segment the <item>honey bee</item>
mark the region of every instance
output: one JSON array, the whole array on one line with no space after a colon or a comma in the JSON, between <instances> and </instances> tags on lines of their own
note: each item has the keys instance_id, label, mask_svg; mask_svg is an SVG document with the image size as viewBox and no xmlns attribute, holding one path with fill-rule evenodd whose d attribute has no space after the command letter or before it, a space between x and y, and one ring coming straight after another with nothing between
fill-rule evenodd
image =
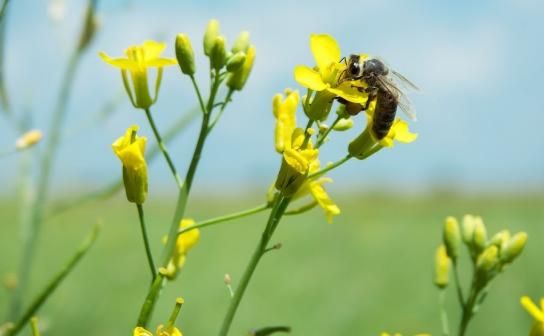
<instances>
[{"instance_id":1,"label":"honey bee","mask_svg":"<svg viewBox=\"0 0 544 336\"><path fill-rule=\"evenodd\" d=\"M339 77L338 84L347 81L351 81L362 80L369 86L359 89L368 93L368 101L363 105L349 102L342 98L338 99L340 103L345 104L347 113L354 115L368 108L371 102L376 98L376 105L373 117L372 131L375 137L379 140L383 139L388 133L395 119L397 107L400 107L412 120L416 120L414 110L410 102L399 86L401 86L405 89L419 91L418 87L402 75L386 66L384 62L376 58L370 58L362 61L361 56L352 54L347 61L344 57L341 61L346 62L346 68Z\"/></svg>"}]
</instances>

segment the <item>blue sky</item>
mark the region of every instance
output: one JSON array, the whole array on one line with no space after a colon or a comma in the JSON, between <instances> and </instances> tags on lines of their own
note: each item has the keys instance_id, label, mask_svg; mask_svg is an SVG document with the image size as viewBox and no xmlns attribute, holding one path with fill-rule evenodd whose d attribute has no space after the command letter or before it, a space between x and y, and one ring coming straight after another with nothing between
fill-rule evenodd
<instances>
[{"instance_id":1,"label":"blue sky","mask_svg":"<svg viewBox=\"0 0 544 336\"><path fill-rule=\"evenodd\" d=\"M273 149L273 119L271 111L271 96L287 87L299 88L291 75L295 64L313 64L308 42L311 32L329 33L337 39L344 54L364 52L380 56L422 88L422 92L411 96L418 113L418 121L411 126L420 136L415 143L384 150L365 162L351 162L333 173L338 188L385 188L408 192L444 187L475 191L514 190L541 190L544 185L544 103L541 83L544 73L542 36L543 32L544 3L538 0L506 1L328 1L268 2L246 1L200 1L189 4L178 1L104 1L100 2L101 31L81 63L66 125L66 135L71 134L59 153L55 181L61 186L100 185L120 173L119 164L110 149L110 143L132 123L141 124L143 133L152 135L141 112L133 110L125 98L116 113L102 125L79 129L108 100L123 92L118 72L102 63L96 54L102 49L111 55L120 55L126 46L151 38L163 40L169 44L166 55L173 55L172 43L176 33L185 32L191 37L197 53L198 80L207 88L206 60L202 55L201 39L207 20L217 18L228 41L233 41L239 31L248 30L257 49L255 68L245 90L237 95L209 140L197 179L201 188L208 189L241 184L264 189L274 179L280 159ZM48 17L48 1L13 2L8 23L6 70L9 91L16 112L30 110L36 127L46 128L64 65L78 31L85 1L65 1L65 14L63 20L55 21ZM153 109L161 129L197 103L188 81L175 67L166 70L159 101ZM185 170L195 141L196 125L168 146L180 170ZM344 156L347 144L363 128L363 120L356 120L357 126L350 132L333 138L323 151L322 162L332 161ZM151 188L173 188L172 180L162 160L151 165ZM8 148L18 135L0 118L0 148ZM17 158L13 156L4 160L2 178L9 187L17 169Z\"/></svg>"}]
</instances>

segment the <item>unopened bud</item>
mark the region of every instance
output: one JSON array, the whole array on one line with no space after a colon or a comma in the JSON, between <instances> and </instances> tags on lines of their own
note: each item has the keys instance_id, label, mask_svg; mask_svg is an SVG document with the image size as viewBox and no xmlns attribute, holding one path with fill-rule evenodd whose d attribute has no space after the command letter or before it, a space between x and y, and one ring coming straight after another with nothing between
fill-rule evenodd
<instances>
[{"instance_id":1,"label":"unopened bud","mask_svg":"<svg viewBox=\"0 0 544 336\"><path fill-rule=\"evenodd\" d=\"M319 126L319 132L320 134L324 134L329 128L329 126L328 125L324 123L320 123Z\"/></svg>"},{"instance_id":2,"label":"unopened bud","mask_svg":"<svg viewBox=\"0 0 544 336\"><path fill-rule=\"evenodd\" d=\"M487 273L493 270L499 263L498 253L498 249L495 245L491 245L484 250L478 257L476 265L478 270L484 273Z\"/></svg>"},{"instance_id":3,"label":"unopened bud","mask_svg":"<svg viewBox=\"0 0 544 336\"><path fill-rule=\"evenodd\" d=\"M225 285L231 285L232 281L231 277L227 272L224 276L224 281Z\"/></svg>"},{"instance_id":4,"label":"unopened bud","mask_svg":"<svg viewBox=\"0 0 544 336\"><path fill-rule=\"evenodd\" d=\"M306 133L310 135L314 135L316 134L316 130L313 128L307 128L306 131Z\"/></svg>"},{"instance_id":5,"label":"unopened bud","mask_svg":"<svg viewBox=\"0 0 544 336\"><path fill-rule=\"evenodd\" d=\"M194 53L191 42L188 36L184 34L179 34L176 36L175 45L176 57L179 65L181 69L182 73L191 76L196 72L196 68L194 58Z\"/></svg>"},{"instance_id":6,"label":"unopened bud","mask_svg":"<svg viewBox=\"0 0 544 336\"><path fill-rule=\"evenodd\" d=\"M507 244L504 245L500 255L501 262L505 263L505 264L513 262L522 252L527 242L528 236L525 232L521 232L516 234L505 243Z\"/></svg>"},{"instance_id":7,"label":"unopened bud","mask_svg":"<svg viewBox=\"0 0 544 336\"><path fill-rule=\"evenodd\" d=\"M336 131L344 131L348 130L352 128L354 124L352 119L350 118L348 119L342 119L337 122L334 126L333 129Z\"/></svg>"},{"instance_id":8,"label":"unopened bud","mask_svg":"<svg viewBox=\"0 0 544 336\"><path fill-rule=\"evenodd\" d=\"M234 42L232 49L231 49L233 54L235 54L239 52L243 52L246 53L248 48L249 48L250 42L250 36L249 32L245 31L242 31L238 36Z\"/></svg>"},{"instance_id":9,"label":"unopened bud","mask_svg":"<svg viewBox=\"0 0 544 336\"><path fill-rule=\"evenodd\" d=\"M479 217L475 217L474 222L474 230L472 242L473 247L475 248L477 253L479 253L485 249L487 245L487 231L485 226L481 217L477 216Z\"/></svg>"},{"instance_id":10,"label":"unopened bud","mask_svg":"<svg viewBox=\"0 0 544 336\"><path fill-rule=\"evenodd\" d=\"M203 43L204 47L204 51L205 55L210 56L211 56L216 40L216 37L218 37L220 32L219 22L217 20L213 19L208 22L207 28L204 35L204 39Z\"/></svg>"},{"instance_id":11,"label":"unopened bud","mask_svg":"<svg viewBox=\"0 0 544 336\"><path fill-rule=\"evenodd\" d=\"M446 252L446 248L444 245L440 245L436 250L435 259L435 278L434 282L436 286L442 289L447 287L449 282L449 274L451 266L451 261Z\"/></svg>"},{"instance_id":12,"label":"unopened bud","mask_svg":"<svg viewBox=\"0 0 544 336\"><path fill-rule=\"evenodd\" d=\"M464 242L469 246L472 242L474 231L475 225L474 216L468 214L463 217L462 228L462 237Z\"/></svg>"},{"instance_id":13,"label":"unopened bud","mask_svg":"<svg viewBox=\"0 0 544 336\"><path fill-rule=\"evenodd\" d=\"M490 239L489 244L495 245L501 250L511 237L510 232L507 230L503 230L497 233Z\"/></svg>"},{"instance_id":14,"label":"unopened bud","mask_svg":"<svg viewBox=\"0 0 544 336\"><path fill-rule=\"evenodd\" d=\"M234 72L236 71L244 64L246 56L244 52L237 52L237 53L231 56L228 60L226 66L228 72Z\"/></svg>"},{"instance_id":15,"label":"unopened bud","mask_svg":"<svg viewBox=\"0 0 544 336\"><path fill-rule=\"evenodd\" d=\"M210 55L211 66L218 72L226 63L227 57L226 42L224 36L218 36L215 38L215 42Z\"/></svg>"},{"instance_id":16,"label":"unopened bud","mask_svg":"<svg viewBox=\"0 0 544 336\"><path fill-rule=\"evenodd\" d=\"M344 118L345 119L350 117L351 116L347 113L345 104L339 104L338 108L337 106L336 114L340 117Z\"/></svg>"},{"instance_id":17,"label":"unopened bud","mask_svg":"<svg viewBox=\"0 0 544 336\"><path fill-rule=\"evenodd\" d=\"M458 221L453 217L448 217L445 221L443 231L443 241L446 248L447 255L453 260L456 260L459 255L459 251L461 242L461 236Z\"/></svg>"},{"instance_id":18,"label":"unopened bud","mask_svg":"<svg viewBox=\"0 0 544 336\"><path fill-rule=\"evenodd\" d=\"M43 135L41 131L37 129L33 129L25 133L20 137L16 140L15 147L17 150L21 150L29 148L36 144L40 142L40 141L43 137Z\"/></svg>"},{"instance_id":19,"label":"unopened bud","mask_svg":"<svg viewBox=\"0 0 544 336\"><path fill-rule=\"evenodd\" d=\"M256 51L255 47L252 45L247 49L246 58L243 65L236 71L229 74L226 85L232 90L236 90L238 91L242 90L246 83L252 70L255 58Z\"/></svg>"}]
</instances>

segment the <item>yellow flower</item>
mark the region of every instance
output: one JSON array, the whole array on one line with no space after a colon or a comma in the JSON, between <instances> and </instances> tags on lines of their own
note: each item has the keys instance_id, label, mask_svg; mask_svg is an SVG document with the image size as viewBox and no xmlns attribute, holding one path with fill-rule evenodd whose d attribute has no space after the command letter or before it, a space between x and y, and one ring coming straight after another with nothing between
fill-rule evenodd
<instances>
[{"instance_id":1,"label":"yellow flower","mask_svg":"<svg viewBox=\"0 0 544 336\"><path fill-rule=\"evenodd\" d=\"M281 191L286 196L292 196L302 185L305 181L310 171L314 167L319 166L318 155L319 151L317 149L313 149L311 142L308 143L306 148L301 148L304 140L304 130L297 128L293 132L290 143L287 142L284 150L282 163L275 185L277 190Z\"/></svg>"},{"instance_id":2,"label":"yellow flower","mask_svg":"<svg viewBox=\"0 0 544 336\"><path fill-rule=\"evenodd\" d=\"M162 67L177 64L176 59L170 58L161 58L160 56L166 47L164 43L149 40L144 42L141 46L130 46L125 51L126 58L112 58L103 52L99 53L100 57L107 63L120 69L123 77L123 83L133 105L138 108L147 109L156 101L162 77ZM155 91L155 98L151 98L149 91L147 76L147 69L155 66L158 70ZM133 95L127 77L127 71L131 73L132 84L134 91Z\"/></svg>"},{"instance_id":3,"label":"yellow flower","mask_svg":"<svg viewBox=\"0 0 544 336\"><path fill-rule=\"evenodd\" d=\"M175 279L179 271L183 268L186 259L186 255L191 248L198 243L200 237L200 233L199 229L194 229L179 235L176 242L176 246L172 257L166 269L167 271L165 275L168 279ZM180 230L193 226L195 224L194 220L190 219L184 219L180 221Z\"/></svg>"},{"instance_id":4,"label":"yellow flower","mask_svg":"<svg viewBox=\"0 0 544 336\"><path fill-rule=\"evenodd\" d=\"M527 296L523 296L521 299L521 304L529 313L534 319L534 323L529 335L530 336L544 336L544 298L541 299L540 304L540 308Z\"/></svg>"},{"instance_id":5,"label":"yellow flower","mask_svg":"<svg viewBox=\"0 0 544 336\"><path fill-rule=\"evenodd\" d=\"M294 198L302 197L307 195L311 195L317 204L324 210L328 223L332 223L333 219L333 216L339 215L341 211L339 208L329 196L323 186L324 183L328 183L332 182L332 179L325 177L320 177L322 178L307 180L296 194Z\"/></svg>"},{"instance_id":6,"label":"yellow flower","mask_svg":"<svg viewBox=\"0 0 544 336\"><path fill-rule=\"evenodd\" d=\"M16 140L15 147L17 150L21 150L29 148L40 142L43 137L43 133L39 130L37 129L33 129L31 130L26 132L20 137Z\"/></svg>"},{"instance_id":7,"label":"yellow flower","mask_svg":"<svg viewBox=\"0 0 544 336\"><path fill-rule=\"evenodd\" d=\"M177 328L175 327L167 328L163 329L163 325L159 325L156 332L155 336L183 336L182 332ZM136 327L133 332L133 336L154 336L152 335L154 334L142 327Z\"/></svg>"},{"instance_id":8,"label":"yellow flower","mask_svg":"<svg viewBox=\"0 0 544 336\"><path fill-rule=\"evenodd\" d=\"M138 128L137 124L128 128L124 136L120 137L112 144L112 148L115 154L120 160L123 166L123 178L127 199L131 202L141 204L145 201L147 194L148 187L147 176L147 167L144 155L147 139L146 137L140 137L136 135Z\"/></svg>"},{"instance_id":9,"label":"yellow flower","mask_svg":"<svg viewBox=\"0 0 544 336\"><path fill-rule=\"evenodd\" d=\"M296 127L296 112L299 100L299 96L298 91L294 91L286 90L285 97L281 94L275 95L273 99L273 113L276 120L275 131L275 148L278 153L283 153L286 148L291 148L291 141L293 133Z\"/></svg>"},{"instance_id":10,"label":"yellow flower","mask_svg":"<svg viewBox=\"0 0 544 336\"><path fill-rule=\"evenodd\" d=\"M332 101L336 97L341 97L351 102L363 104L367 101L368 95L357 88L348 81L338 84L339 77L346 68L345 62L340 62L341 56L340 48L332 36L325 34L312 34L310 37L310 45L312 53L316 62L316 68L315 70L307 66L299 65L295 67L294 74L296 81L301 85L317 93L310 105L305 107L305 111L311 120L325 120L328 115Z\"/></svg>"}]
</instances>

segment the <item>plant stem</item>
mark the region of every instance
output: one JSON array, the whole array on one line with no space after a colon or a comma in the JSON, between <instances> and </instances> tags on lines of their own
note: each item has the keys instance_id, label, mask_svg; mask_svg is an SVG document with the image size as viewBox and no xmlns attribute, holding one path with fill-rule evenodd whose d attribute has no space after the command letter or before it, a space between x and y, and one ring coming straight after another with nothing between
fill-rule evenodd
<instances>
[{"instance_id":1,"label":"plant stem","mask_svg":"<svg viewBox=\"0 0 544 336\"><path fill-rule=\"evenodd\" d=\"M148 238L145 222L144 217L144 213L142 204L136 204L138 210L139 220L143 238L147 259L150 269L152 277L152 282L155 280L156 272L155 264L153 260L152 254Z\"/></svg>"},{"instance_id":2,"label":"plant stem","mask_svg":"<svg viewBox=\"0 0 544 336\"><path fill-rule=\"evenodd\" d=\"M476 280L474 280L471 289L470 294L466 302L463 306L462 316L459 327L459 336L464 336L466 332L469 323L474 315L474 306L479 293L479 290L476 285Z\"/></svg>"},{"instance_id":3,"label":"plant stem","mask_svg":"<svg viewBox=\"0 0 544 336\"><path fill-rule=\"evenodd\" d=\"M308 129L310 129L314 121L311 119L309 119L306 126L304 130L305 134L305 137L301 146L301 148L306 148L309 142L311 135L309 131L308 133Z\"/></svg>"},{"instance_id":4,"label":"plant stem","mask_svg":"<svg viewBox=\"0 0 544 336\"><path fill-rule=\"evenodd\" d=\"M458 299L461 306L464 306L465 302L460 280L458 269L457 260L452 261L453 266L454 280L456 288L457 294Z\"/></svg>"},{"instance_id":5,"label":"plant stem","mask_svg":"<svg viewBox=\"0 0 544 336\"><path fill-rule=\"evenodd\" d=\"M203 114L202 122L198 138L189 167L186 174L186 177L179 189L176 209L169 229L167 242L162 254L160 266L167 267L175 247L175 243L177 239L177 234L180 222L183 218L189 195L196 171L206 139L209 133L209 127L210 113L213 107L218 90L221 83L220 77L215 75L206 108L206 110ZM162 287L162 280L160 285L151 287L140 313L138 320L138 326L146 327L159 294Z\"/></svg>"},{"instance_id":6,"label":"plant stem","mask_svg":"<svg viewBox=\"0 0 544 336\"><path fill-rule=\"evenodd\" d=\"M449 328L449 322L447 312L445 306L445 290L441 289L439 293L440 318L442 326L442 332L443 336L449 336L450 333Z\"/></svg>"},{"instance_id":7,"label":"plant stem","mask_svg":"<svg viewBox=\"0 0 544 336\"><path fill-rule=\"evenodd\" d=\"M231 301L218 336L225 336L227 335L238 307L241 301L253 274L255 271L258 264L262 257L266 252L268 244L278 224L291 199L280 195L275 202L265 229L257 246L246 268L234 295Z\"/></svg>"},{"instance_id":8,"label":"plant stem","mask_svg":"<svg viewBox=\"0 0 544 336\"><path fill-rule=\"evenodd\" d=\"M33 301L30 306L17 321L14 325L12 329L8 330L6 336L14 336L25 326L28 321L51 295L68 274L71 272L81 259L88 251L95 241L99 231L100 226L96 225L89 236L85 240L73 256L59 272L50 280L48 284Z\"/></svg>"},{"instance_id":9,"label":"plant stem","mask_svg":"<svg viewBox=\"0 0 544 336\"><path fill-rule=\"evenodd\" d=\"M320 170L309 175L308 178L309 179L315 178L325 174L326 173L338 167L346 162L352 158L352 156L348 154L347 156L342 159L331 164Z\"/></svg>"},{"instance_id":10,"label":"plant stem","mask_svg":"<svg viewBox=\"0 0 544 336\"><path fill-rule=\"evenodd\" d=\"M149 108L145 109L146 116L152 129L157 142L158 146L163 154L172 174L174 177L179 188L182 188L183 182L180 177L171 158L162 138L157 128Z\"/></svg>"},{"instance_id":11,"label":"plant stem","mask_svg":"<svg viewBox=\"0 0 544 336\"><path fill-rule=\"evenodd\" d=\"M338 116L334 121L332 125L319 137L318 138L316 145L316 148L319 148L323 144L326 139L328 135L333 129L334 127L342 118L341 116Z\"/></svg>"},{"instance_id":12,"label":"plant stem","mask_svg":"<svg viewBox=\"0 0 544 336\"><path fill-rule=\"evenodd\" d=\"M18 274L19 284L15 291L11 302L8 319L13 320L17 317L21 308L22 297L26 290L28 285L30 273L34 258L36 245L41 229L41 225L43 221L44 210L49 190L51 173L54 160L57 150L63 124L67 110L67 104L71 94L77 66L80 59L81 53L75 52L70 59L64 76L54 112L48 132L49 136L45 140L45 151L41 159L36 195L32 210L28 235L24 236L22 257Z\"/></svg>"},{"instance_id":13,"label":"plant stem","mask_svg":"<svg viewBox=\"0 0 544 336\"><path fill-rule=\"evenodd\" d=\"M200 229L208 226L212 226L224 222L249 216L266 210L271 207L267 204L263 204L256 207L234 213L221 216L202 221L192 226L182 229L178 231L178 235L182 234L195 229Z\"/></svg>"}]
</instances>

